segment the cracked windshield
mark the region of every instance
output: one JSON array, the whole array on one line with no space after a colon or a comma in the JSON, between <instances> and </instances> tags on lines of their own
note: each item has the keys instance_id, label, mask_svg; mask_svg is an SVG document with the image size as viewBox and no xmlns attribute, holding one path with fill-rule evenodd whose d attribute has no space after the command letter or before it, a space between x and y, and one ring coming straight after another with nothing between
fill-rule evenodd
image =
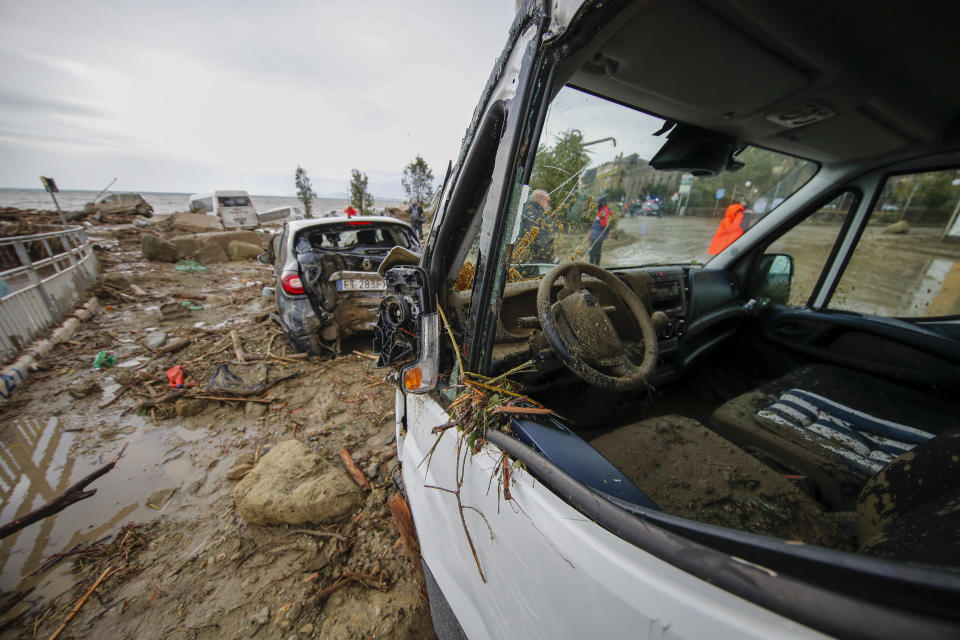
<instances>
[{"instance_id":1,"label":"cracked windshield","mask_svg":"<svg viewBox=\"0 0 960 640\"><path fill-rule=\"evenodd\" d=\"M638 266L652 264L703 263L729 245L760 218L801 187L817 171L815 163L748 146L735 157L744 167L713 177L698 177L679 171L658 171L648 164L666 140L664 120L565 86L549 107L529 185L524 186L522 211L509 240L514 243L511 277L512 281L541 274L555 263L571 260L586 261L606 267Z\"/></svg>"}]
</instances>

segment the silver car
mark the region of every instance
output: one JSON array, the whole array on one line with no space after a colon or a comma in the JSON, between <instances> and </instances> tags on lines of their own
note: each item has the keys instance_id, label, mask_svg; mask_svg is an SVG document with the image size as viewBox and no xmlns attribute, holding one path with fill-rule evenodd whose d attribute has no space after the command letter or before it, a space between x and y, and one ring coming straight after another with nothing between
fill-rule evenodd
<instances>
[{"instance_id":1,"label":"silver car","mask_svg":"<svg viewBox=\"0 0 960 640\"><path fill-rule=\"evenodd\" d=\"M358 216L353 218L329 218L288 221L280 233L273 235L269 250L260 256L260 261L274 265L277 312L273 317L284 331L291 346L299 351L314 354L338 354L340 339L372 328L385 283L376 272L387 253L396 246L419 252L419 243L408 224L393 218L377 216Z\"/></svg>"}]
</instances>

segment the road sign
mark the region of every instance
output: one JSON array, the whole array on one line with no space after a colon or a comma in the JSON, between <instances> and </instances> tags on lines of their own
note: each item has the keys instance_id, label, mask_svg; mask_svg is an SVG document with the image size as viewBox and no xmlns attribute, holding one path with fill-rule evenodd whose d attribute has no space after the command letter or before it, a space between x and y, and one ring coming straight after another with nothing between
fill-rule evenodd
<instances>
[{"instance_id":1,"label":"road sign","mask_svg":"<svg viewBox=\"0 0 960 640\"><path fill-rule=\"evenodd\" d=\"M40 179L45 189L49 193L58 193L59 190L53 178L45 177L41 176Z\"/></svg>"}]
</instances>

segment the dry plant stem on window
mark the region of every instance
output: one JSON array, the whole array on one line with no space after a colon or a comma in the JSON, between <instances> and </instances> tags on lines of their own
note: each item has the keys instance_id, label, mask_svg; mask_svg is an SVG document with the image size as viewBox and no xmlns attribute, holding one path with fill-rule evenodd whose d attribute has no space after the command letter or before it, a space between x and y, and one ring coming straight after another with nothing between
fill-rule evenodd
<instances>
[{"instance_id":1,"label":"dry plant stem on window","mask_svg":"<svg viewBox=\"0 0 960 640\"><path fill-rule=\"evenodd\" d=\"M435 427L431 432L437 434L437 438L420 464L427 461L427 473L434 452L444 434L454 426L457 431L455 478L455 490L432 485L426 487L449 493L456 498L458 510L466 538L482 580L486 581L473 540L466 523L465 510L474 511L482 517L492 540L493 532L485 515L475 507L463 504L461 491L465 480L466 465L469 457L480 451L488 428L508 430L510 414L540 414L550 412L531 399L510 388L517 385L507 379L511 375L529 370L533 363L528 361L494 378L465 371L457 342L443 310L438 301L438 310L456 356L458 369L460 373L460 392L447 408L452 422ZM509 483L511 478L510 461L504 452L497 464L501 474L498 487L505 500L512 500ZM534 409L515 406L521 402L536 405Z\"/></svg>"}]
</instances>

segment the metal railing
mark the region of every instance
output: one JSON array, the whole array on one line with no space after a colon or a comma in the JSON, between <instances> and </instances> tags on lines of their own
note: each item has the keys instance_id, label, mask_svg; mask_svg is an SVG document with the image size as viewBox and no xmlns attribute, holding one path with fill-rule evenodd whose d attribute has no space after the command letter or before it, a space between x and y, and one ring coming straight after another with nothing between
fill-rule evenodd
<instances>
[{"instance_id":1,"label":"metal railing","mask_svg":"<svg viewBox=\"0 0 960 640\"><path fill-rule=\"evenodd\" d=\"M4 238L0 238L0 363L5 363L26 347L43 331L62 319L95 280L97 273L97 262L83 227L76 226L53 232Z\"/></svg>"}]
</instances>

